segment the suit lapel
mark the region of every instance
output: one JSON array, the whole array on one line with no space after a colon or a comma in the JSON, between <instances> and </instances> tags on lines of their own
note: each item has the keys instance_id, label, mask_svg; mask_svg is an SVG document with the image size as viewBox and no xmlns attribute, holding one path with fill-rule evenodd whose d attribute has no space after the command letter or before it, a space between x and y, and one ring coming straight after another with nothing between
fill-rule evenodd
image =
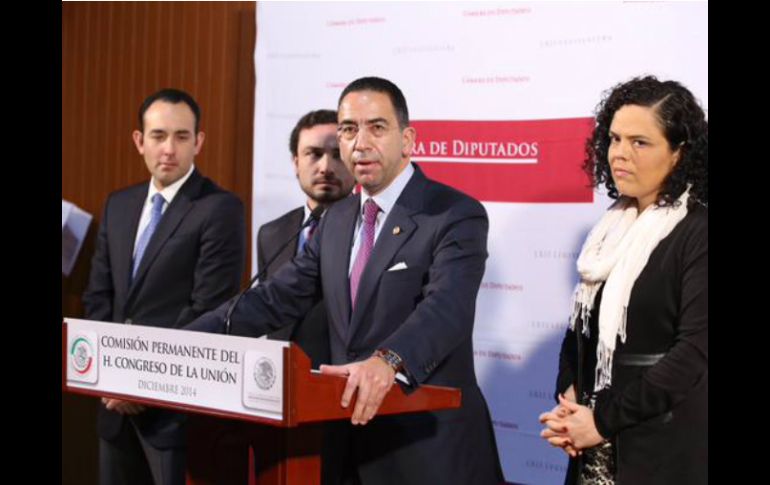
<instances>
[{"instance_id":1,"label":"suit lapel","mask_svg":"<svg viewBox=\"0 0 770 485\"><path fill-rule=\"evenodd\" d=\"M142 258L129 293L129 304L136 294L148 269L170 237L184 218L194 206L194 200L199 194L203 179L196 170L181 188L164 214L149 242Z\"/></svg>"},{"instance_id":2,"label":"suit lapel","mask_svg":"<svg viewBox=\"0 0 770 485\"><path fill-rule=\"evenodd\" d=\"M286 243L286 241L296 234L302 224L304 217L304 207L301 207L291 212L289 217L285 219L285 221L277 230L274 237L271 241L266 241L267 248L277 248ZM273 263L268 267L267 278L269 278L286 263L292 260L296 253L300 237L296 236L294 244L288 244L281 252ZM273 257L273 254L267 254L268 258Z\"/></svg>"},{"instance_id":3,"label":"suit lapel","mask_svg":"<svg viewBox=\"0 0 770 485\"><path fill-rule=\"evenodd\" d=\"M347 342L349 345L368 312L367 308L374 296L382 276L388 268L398 250L409 240L412 234L418 228L412 217L422 209L422 193L425 182L425 178L419 168L415 167L415 173L407 184L384 222L369 259L360 280L358 290L358 298L351 319Z\"/></svg>"},{"instance_id":4,"label":"suit lapel","mask_svg":"<svg viewBox=\"0 0 770 485\"><path fill-rule=\"evenodd\" d=\"M331 320L334 328L343 341L347 339L350 322L351 306L348 270L350 263L350 253L353 242L355 226L359 212L360 204L360 194L349 198L336 204L346 204L338 214L327 214L323 232L322 236L322 281L328 282L324 286L334 290L325 292L324 296L328 308L333 316Z\"/></svg>"},{"instance_id":5,"label":"suit lapel","mask_svg":"<svg viewBox=\"0 0 770 485\"><path fill-rule=\"evenodd\" d=\"M131 277L134 243L136 239L139 223L148 191L148 184L145 184L136 190L125 208L126 219L127 223L122 225L119 220L111 223L119 227L113 230L116 235L117 252L115 269L116 293L126 295L128 294Z\"/></svg>"}]
</instances>

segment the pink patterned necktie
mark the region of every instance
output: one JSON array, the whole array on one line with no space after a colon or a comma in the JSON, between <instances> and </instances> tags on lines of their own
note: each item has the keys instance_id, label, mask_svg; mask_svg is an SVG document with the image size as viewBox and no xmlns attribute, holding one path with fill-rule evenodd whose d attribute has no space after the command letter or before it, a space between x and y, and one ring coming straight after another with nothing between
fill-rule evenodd
<instances>
[{"instance_id":1,"label":"pink patterned necktie","mask_svg":"<svg viewBox=\"0 0 770 485\"><path fill-rule=\"evenodd\" d=\"M351 271L350 280L351 301L352 309L355 305L358 287L360 280L362 274L371 254L374 243L375 226L376 218L380 209L371 197L364 204L364 211L362 240Z\"/></svg>"}]
</instances>

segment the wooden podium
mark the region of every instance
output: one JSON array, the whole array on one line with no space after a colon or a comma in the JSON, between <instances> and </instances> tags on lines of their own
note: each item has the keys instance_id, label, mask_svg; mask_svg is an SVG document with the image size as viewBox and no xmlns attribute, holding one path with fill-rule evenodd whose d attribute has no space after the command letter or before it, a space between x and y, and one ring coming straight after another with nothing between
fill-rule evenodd
<instances>
[{"instance_id":1,"label":"wooden podium","mask_svg":"<svg viewBox=\"0 0 770 485\"><path fill-rule=\"evenodd\" d=\"M164 408L187 413L193 421L188 443L188 484L221 484L233 481L233 474L228 478L221 477L221 471L214 470L212 457L218 453L209 439L210 434L229 428L238 436L233 444L234 449L240 447L249 464L242 462L250 485L306 485L321 484L322 424L328 421L350 419L355 401L346 408L341 407L340 402L346 379L335 376L322 375L311 370L309 359L300 348L292 344L283 349L283 408L282 419L278 420L169 400L152 399L128 392L118 393L73 386L67 374L72 352L71 343L68 339L68 323L66 319L62 326L62 389L66 392L98 397L118 398L149 406ZM459 408L461 404L461 393L459 389L434 386L421 386L407 396L399 385L394 385L386 396L377 415L389 415L434 410ZM182 331L133 326L135 333L152 328L153 333L168 332L171 337L176 337ZM239 458L231 456L229 466L238 467ZM220 339L239 338L206 334ZM225 450L221 455L226 459L229 453ZM195 422L195 416L200 416L200 420Z\"/></svg>"}]
</instances>

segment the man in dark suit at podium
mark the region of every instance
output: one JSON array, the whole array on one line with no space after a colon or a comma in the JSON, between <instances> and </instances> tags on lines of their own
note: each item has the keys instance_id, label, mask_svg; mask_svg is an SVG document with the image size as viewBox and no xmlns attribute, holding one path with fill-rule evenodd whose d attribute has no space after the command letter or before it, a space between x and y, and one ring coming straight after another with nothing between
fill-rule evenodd
<instances>
[{"instance_id":1,"label":"man in dark suit at podium","mask_svg":"<svg viewBox=\"0 0 770 485\"><path fill-rule=\"evenodd\" d=\"M282 267L270 280L249 290L231 315L231 334L258 336L304 317L323 295L329 320L332 366L320 366L323 373L347 377L340 405L348 408L354 393L357 397L350 422L342 422L326 440L333 440L336 451L323 462L322 471L326 484L387 485L391 484L492 485L503 481L489 411L475 377L472 339L476 297L485 268L488 219L484 207L475 199L426 177L418 166L410 163L417 132L410 126L406 101L399 87L385 79L370 77L355 80L344 89L338 103L338 136L342 158L364 190L361 194L341 200L330 207L304 252ZM391 416L376 416L383 399L394 383L397 372L405 375L407 389L426 384L461 388L463 406L459 409ZM223 332L227 304L193 322L187 329Z\"/></svg>"},{"instance_id":2,"label":"man in dark suit at podium","mask_svg":"<svg viewBox=\"0 0 770 485\"><path fill-rule=\"evenodd\" d=\"M257 240L258 271L266 270L266 279L270 278L282 266L302 251L315 232L317 222L312 222L289 244L277 254L281 247L294 236L300 228L310 217L311 212L318 207L328 208L333 203L349 195L355 183L353 176L341 160L337 138L337 112L330 110L310 111L298 121L290 135L289 146L295 171L300 187L307 197L305 204L260 227ZM312 367L317 369L322 363L331 363L328 322L323 301L319 301L299 323L289 325L269 334L267 338L295 341L311 359ZM267 267L268 260L275 258Z\"/></svg>"},{"instance_id":3,"label":"man in dark suit at podium","mask_svg":"<svg viewBox=\"0 0 770 485\"><path fill-rule=\"evenodd\" d=\"M99 229L88 286L83 297L86 319L178 329L226 300L238 291L245 260L245 226L243 206L239 199L199 173L192 162L203 146L204 133L199 130L200 109L190 94L174 89L164 89L148 97L139 110L139 129L133 132L134 142L152 177L149 181L112 193L106 202ZM100 480L101 484L139 484L176 485L185 484L186 415L114 399L103 399L98 416L98 431L100 438Z\"/></svg>"}]
</instances>

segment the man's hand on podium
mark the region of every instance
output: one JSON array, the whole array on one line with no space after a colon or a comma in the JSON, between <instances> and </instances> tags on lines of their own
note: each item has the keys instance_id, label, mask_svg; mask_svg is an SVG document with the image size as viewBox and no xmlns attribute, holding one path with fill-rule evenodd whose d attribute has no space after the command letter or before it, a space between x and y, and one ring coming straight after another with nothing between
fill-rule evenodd
<instances>
[{"instance_id":1,"label":"man's hand on podium","mask_svg":"<svg viewBox=\"0 0 770 485\"><path fill-rule=\"evenodd\" d=\"M144 411L145 407L141 405L117 399L107 398L100 399L107 409L117 412L124 415L135 415L140 413Z\"/></svg>"},{"instance_id":2,"label":"man's hand on podium","mask_svg":"<svg viewBox=\"0 0 770 485\"><path fill-rule=\"evenodd\" d=\"M355 406L350 422L355 425L365 425L375 416L386 394L394 384L395 372L384 360L376 356L372 356L367 360L339 366L331 365L320 365L321 374L333 375L347 377L347 383L342 395L341 404L343 408L347 408L357 388L358 392Z\"/></svg>"}]
</instances>

